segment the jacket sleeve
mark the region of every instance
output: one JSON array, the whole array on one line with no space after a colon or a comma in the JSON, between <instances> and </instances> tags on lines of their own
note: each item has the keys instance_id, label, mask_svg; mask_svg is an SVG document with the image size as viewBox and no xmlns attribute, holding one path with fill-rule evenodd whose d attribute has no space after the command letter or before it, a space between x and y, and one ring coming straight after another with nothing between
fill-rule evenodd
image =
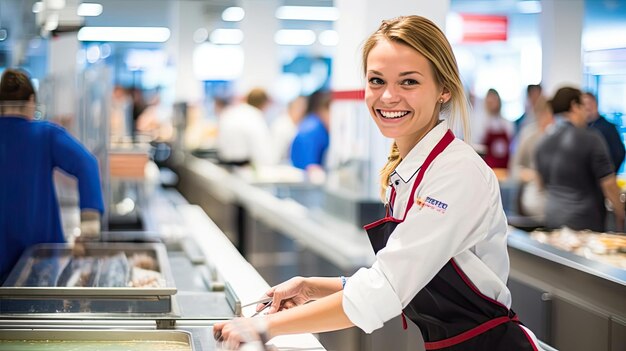
<instances>
[{"instance_id":1,"label":"jacket sleeve","mask_svg":"<svg viewBox=\"0 0 626 351\"><path fill-rule=\"evenodd\" d=\"M102 214L104 210L103 198L97 159L76 139L61 127L52 126L52 141L51 150L53 165L76 178L78 182L80 208L97 210Z\"/></svg>"}]
</instances>

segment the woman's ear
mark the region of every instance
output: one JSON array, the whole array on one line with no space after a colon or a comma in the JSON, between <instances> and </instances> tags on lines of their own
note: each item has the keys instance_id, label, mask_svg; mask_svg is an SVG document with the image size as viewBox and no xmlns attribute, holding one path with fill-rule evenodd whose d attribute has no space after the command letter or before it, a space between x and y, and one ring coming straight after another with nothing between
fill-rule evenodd
<instances>
[{"instance_id":1,"label":"woman's ear","mask_svg":"<svg viewBox=\"0 0 626 351\"><path fill-rule=\"evenodd\" d=\"M451 98L451 93L448 88L444 87L441 94L439 98L439 100L443 100L443 104L444 103L448 102Z\"/></svg>"}]
</instances>

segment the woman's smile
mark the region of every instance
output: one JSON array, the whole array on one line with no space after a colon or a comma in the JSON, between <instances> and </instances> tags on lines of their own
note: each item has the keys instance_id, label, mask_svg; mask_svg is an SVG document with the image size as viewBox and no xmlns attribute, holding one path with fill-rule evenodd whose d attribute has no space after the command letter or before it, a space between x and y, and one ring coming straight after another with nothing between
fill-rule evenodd
<instances>
[{"instance_id":1,"label":"woman's smile","mask_svg":"<svg viewBox=\"0 0 626 351\"><path fill-rule=\"evenodd\" d=\"M411 111L403 110L394 110L376 109L377 113L379 117L387 120L399 120L409 115Z\"/></svg>"}]
</instances>

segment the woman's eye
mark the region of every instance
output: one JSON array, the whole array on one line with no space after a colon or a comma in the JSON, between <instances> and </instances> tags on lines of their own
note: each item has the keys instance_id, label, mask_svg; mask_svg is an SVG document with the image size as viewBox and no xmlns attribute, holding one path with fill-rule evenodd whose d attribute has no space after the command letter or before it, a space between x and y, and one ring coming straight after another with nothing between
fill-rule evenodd
<instances>
[{"instance_id":1,"label":"woman's eye","mask_svg":"<svg viewBox=\"0 0 626 351\"><path fill-rule=\"evenodd\" d=\"M415 85L419 83L414 79L406 79L401 82L401 85Z\"/></svg>"},{"instance_id":2,"label":"woman's eye","mask_svg":"<svg viewBox=\"0 0 626 351\"><path fill-rule=\"evenodd\" d=\"M380 85L384 84L384 81L382 79L375 77L369 79L369 83L375 85Z\"/></svg>"}]
</instances>

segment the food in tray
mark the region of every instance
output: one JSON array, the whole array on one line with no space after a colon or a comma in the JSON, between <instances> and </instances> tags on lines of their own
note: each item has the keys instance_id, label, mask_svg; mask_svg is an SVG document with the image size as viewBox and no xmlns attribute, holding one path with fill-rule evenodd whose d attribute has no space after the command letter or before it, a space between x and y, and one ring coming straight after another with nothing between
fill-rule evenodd
<instances>
[{"instance_id":1,"label":"food in tray","mask_svg":"<svg viewBox=\"0 0 626 351\"><path fill-rule=\"evenodd\" d=\"M134 266L132 269L132 274L128 286L133 287L143 288L152 287L160 287L164 285L163 278L160 273L154 271L141 268Z\"/></svg>"},{"instance_id":2,"label":"food in tray","mask_svg":"<svg viewBox=\"0 0 626 351\"><path fill-rule=\"evenodd\" d=\"M34 350L41 351L66 351L70 350L93 351L151 351L155 350L164 351L192 351L191 346L187 343L176 341L153 341L149 340L131 341L85 341L41 340L20 340L16 341L10 340L0 340L0 351L30 351Z\"/></svg>"},{"instance_id":3,"label":"food in tray","mask_svg":"<svg viewBox=\"0 0 626 351\"><path fill-rule=\"evenodd\" d=\"M146 253L134 253L129 260L133 267L137 267L148 270L158 271L158 265L156 260L151 256Z\"/></svg>"},{"instance_id":4,"label":"food in tray","mask_svg":"<svg viewBox=\"0 0 626 351\"><path fill-rule=\"evenodd\" d=\"M96 281L96 286L101 287L123 287L127 286L130 268L128 260L126 256L123 252L121 252L115 255L102 258L99 259L98 274Z\"/></svg>"},{"instance_id":5,"label":"food in tray","mask_svg":"<svg viewBox=\"0 0 626 351\"><path fill-rule=\"evenodd\" d=\"M93 257L75 257L70 260L61 273L57 282L57 286L72 287L89 287L94 286L97 269L96 265L97 263L97 259Z\"/></svg>"},{"instance_id":6,"label":"food in tray","mask_svg":"<svg viewBox=\"0 0 626 351\"><path fill-rule=\"evenodd\" d=\"M567 251L594 260L603 262L626 270L626 236L588 231L577 231L567 228L563 228L549 232L541 231L534 231L530 233L531 238L540 242L551 245L562 250Z\"/></svg>"},{"instance_id":7,"label":"food in tray","mask_svg":"<svg viewBox=\"0 0 626 351\"><path fill-rule=\"evenodd\" d=\"M156 288L165 286L165 280L159 269L157 260L147 252L134 253L128 258L126 253L120 251L111 255L101 256L64 256L38 257L33 260L28 276L21 280L17 286L60 287L119 287Z\"/></svg>"},{"instance_id":8,"label":"food in tray","mask_svg":"<svg viewBox=\"0 0 626 351\"><path fill-rule=\"evenodd\" d=\"M59 273L65 262L60 262L58 259L50 257L42 257L32 261L33 262L30 268L31 272L20 285L27 286L32 286L47 287L56 286Z\"/></svg>"}]
</instances>

